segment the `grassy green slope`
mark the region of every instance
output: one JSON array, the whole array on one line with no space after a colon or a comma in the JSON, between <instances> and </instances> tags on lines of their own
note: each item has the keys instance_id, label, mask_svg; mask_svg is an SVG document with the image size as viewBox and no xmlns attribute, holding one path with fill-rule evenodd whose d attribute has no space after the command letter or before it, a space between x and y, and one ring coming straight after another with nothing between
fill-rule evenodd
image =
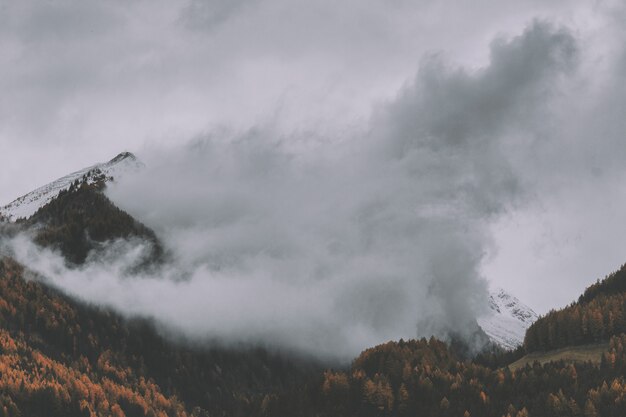
<instances>
[{"instance_id":1,"label":"grassy green slope","mask_svg":"<svg viewBox=\"0 0 626 417\"><path fill-rule=\"evenodd\" d=\"M527 365L532 365L535 361L543 365L550 362L562 361L571 362L591 362L595 364L599 364L603 354L607 351L609 347L608 343L593 344L578 346L573 346L545 352L535 352L528 354L507 366L513 371L524 367Z\"/></svg>"}]
</instances>

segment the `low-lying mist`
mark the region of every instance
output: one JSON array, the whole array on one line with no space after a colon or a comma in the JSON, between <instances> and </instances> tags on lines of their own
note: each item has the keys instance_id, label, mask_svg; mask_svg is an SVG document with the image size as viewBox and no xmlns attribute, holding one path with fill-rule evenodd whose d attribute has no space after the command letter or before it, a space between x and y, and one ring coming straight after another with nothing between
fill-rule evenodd
<instances>
[{"instance_id":1,"label":"low-lying mist","mask_svg":"<svg viewBox=\"0 0 626 417\"><path fill-rule=\"evenodd\" d=\"M242 132L208 132L179 147L148 148L138 154L147 168L112 185L106 191L111 200L154 230L171 253L171 260L157 273L130 275L125 273L141 254L144 242L112 242L105 258L93 259L82 267L68 269L59 254L37 247L24 234L10 240L12 255L57 287L80 299L111 307L125 314L152 317L168 328L197 340L258 344L346 360L366 347L392 339L434 335L445 338L452 334L468 337L475 329L475 318L487 309L487 283L480 273L480 265L491 244L489 224L523 199L528 191L519 173L519 147L533 144L541 125L550 118L550 109L564 79L575 69L578 58L576 39L566 30L536 21L520 36L493 41L489 66L472 71L452 66L436 54L423 59L417 77L405 86L393 101L376 107L367 126L337 138L319 139L314 133L286 135L265 126Z\"/></svg>"}]
</instances>

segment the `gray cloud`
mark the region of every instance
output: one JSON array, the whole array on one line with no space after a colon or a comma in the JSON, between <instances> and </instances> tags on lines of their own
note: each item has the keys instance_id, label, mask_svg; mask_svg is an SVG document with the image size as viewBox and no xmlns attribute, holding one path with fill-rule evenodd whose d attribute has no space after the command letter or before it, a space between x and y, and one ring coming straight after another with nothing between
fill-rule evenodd
<instances>
[{"instance_id":1,"label":"gray cloud","mask_svg":"<svg viewBox=\"0 0 626 417\"><path fill-rule=\"evenodd\" d=\"M622 115L626 107L624 84L626 68L623 64L625 32L621 26L612 24L624 13L624 5L607 4L608 14L598 21L594 29L578 43L580 68L570 79L562 83L549 105L541 110L545 116L534 126L535 138L522 141L510 149L517 155L512 161L521 181L532 193L524 204L492 225L497 250L485 264L484 272L500 284L506 286L541 311L569 304L589 285L625 263L620 237L626 232L624 212L626 194L623 185L626 178L624 136L625 123Z\"/></svg>"},{"instance_id":2,"label":"gray cloud","mask_svg":"<svg viewBox=\"0 0 626 417\"><path fill-rule=\"evenodd\" d=\"M187 27L193 30L210 31L230 18L240 14L243 8L244 8L256 2L249 0L235 0L231 1L215 0L191 0L182 11L181 16L181 22Z\"/></svg>"},{"instance_id":3,"label":"gray cloud","mask_svg":"<svg viewBox=\"0 0 626 417\"><path fill-rule=\"evenodd\" d=\"M116 9L98 2L77 2L65 0L57 0L53 2L42 2L36 3L22 2L11 7L3 1L2 7L6 12L9 7L12 13L3 13L1 19L3 26L0 31L14 36L29 44L65 42L74 40L78 37L83 38L93 38L118 29L124 21Z\"/></svg>"},{"instance_id":4,"label":"gray cloud","mask_svg":"<svg viewBox=\"0 0 626 417\"><path fill-rule=\"evenodd\" d=\"M156 317L165 325L199 338L213 338L223 341L261 343L347 359L366 346L401 337L459 334L470 337L476 318L487 307L487 283L479 271L489 240L488 224L524 193L503 145L514 134L534 135L533 127L557 89L558 80L576 66L575 40L567 30L535 21L521 35L493 43L489 65L473 72L428 58L411 84L402 89L397 98L377 109L366 132L316 145L304 153L290 150L291 140L266 127L226 136L208 135L182 147L154 148L143 153L148 169L110 188L111 199L158 231L176 259L155 279L123 277L127 256L116 263L96 263L68 272L54 253L36 251L25 239L15 241L16 256L64 290L88 300L109 305L126 313ZM140 253L125 248L122 253Z\"/></svg>"},{"instance_id":5,"label":"gray cloud","mask_svg":"<svg viewBox=\"0 0 626 417\"><path fill-rule=\"evenodd\" d=\"M462 329L483 305L487 276L541 311L571 301L585 286L624 261L620 248L625 226L623 120L625 58L622 2L521 1L514 4L491 0L478 4L465 2L349 0L344 2L274 0L229 3L216 1L50 2L0 2L0 195L5 202L52 179L127 149L139 151L150 167L144 176L110 191L112 198L157 229L178 257L151 292L144 280L117 279L119 265L90 265L88 272L57 269L55 254L46 253L38 262L25 249L20 253L64 289L86 299L97 299L128 313L154 315L171 326L236 340L244 337L346 356L366 345L401 336ZM174 285L168 279L181 275L188 281ZM162 298L169 306L157 310Z\"/></svg>"},{"instance_id":6,"label":"gray cloud","mask_svg":"<svg viewBox=\"0 0 626 417\"><path fill-rule=\"evenodd\" d=\"M495 140L506 130L519 129L528 129L542 112L548 109L543 100L549 99L558 87L558 77L572 71L576 65L576 44L571 34L565 29L556 29L546 22L536 21L521 35L511 39L499 38L492 42L489 66L471 73L461 68L451 68L436 54L422 64L415 86L404 91L390 110L394 119L391 123L396 129L406 131L395 135L402 141L397 145L404 149L412 146L411 141L438 147L471 140ZM429 137L435 139L428 144Z\"/></svg>"},{"instance_id":7,"label":"gray cloud","mask_svg":"<svg viewBox=\"0 0 626 417\"><path fill-rule=\"evenodd\" d=\"M499 31L518 32L534 15L556 15L563 7L561 2L520 1L513 6L490 0L482 8L459 2L354 0L342 1L273 0L244 2L210 0L148 1L144 0L104 2L69 0L11 2L4 0L0 2L0 184L0 201L8 201L53 177L109 157L124 148L138 149L146 143L176 143L219 126L244 130L257 125L272 124L283 136L294 137L293 131L319 137L352 130L368 117L373 102L388 99L413 72L421 54L438 49L473 67L486 61L484 43ZM189 28L184 18L191 13L196 18L222 23L201 25L212 29ZM586 5L567 2L567 9L586 12ZM27 159L30 173L23 176L23 163Z\"/></svg>"}]
</instances>

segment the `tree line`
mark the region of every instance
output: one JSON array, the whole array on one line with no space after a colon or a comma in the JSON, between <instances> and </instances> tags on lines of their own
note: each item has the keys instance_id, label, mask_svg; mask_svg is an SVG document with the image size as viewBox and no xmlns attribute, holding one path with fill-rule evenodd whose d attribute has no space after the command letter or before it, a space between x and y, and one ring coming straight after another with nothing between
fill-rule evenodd
<instances>
[{"instance_id":1,"label":"tree line","mask_svg":"<svg viewBox=\"0 0 626 417\"><path fill-rule=\"evenodd\" d=\"M326 371L322 383L311 396L320 399L317 408L307 414L296 408L292 415L364 417L384 416L481 417L616 417L626 415L626 382L624 378L626 370L626 334L612 337L600 364L556 362L541 365L537 362L514 371L507 368L490 368L470 360L462 360L443 342L433 339L390 342L365 351L353 363L349 370ZM274 409L270 403L266 415L271 416ZM276 398L276 409L282 399Z\"/></svg>"}]
</instances>

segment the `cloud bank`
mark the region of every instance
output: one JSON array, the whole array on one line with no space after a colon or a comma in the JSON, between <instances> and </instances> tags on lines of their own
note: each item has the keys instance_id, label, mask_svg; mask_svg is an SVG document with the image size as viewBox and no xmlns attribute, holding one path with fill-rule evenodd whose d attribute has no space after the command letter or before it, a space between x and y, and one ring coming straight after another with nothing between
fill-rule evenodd
<instances>
[{"instance_id":1,"label":"cloud bank","mask_svg":"<svg viewBox=\"0 0 626 417\"><path fill-rule=\"evenodd\" d=\"M531 178L520 168L527 159L516 149L541 149L544 132L579 62L579 45L570 30L537 20L516 37L499 36L491 43L488 64L475 70L456 66L437 54L425 56L414 79L405 85L393 99L376 107L367 125L336 138L308 141L306 153L297 149L298 138L267 126L243 131L211 131L183 146L149 147L140 155L149 168L107 190L112 200L157 231L175 259L156 276L124 276L125 266L141 253L141 245L118 242L111 246L112 262L93 262L80 269L67 270L57 254L38 250L23 236L12 241L14 255L57 287L84 300L110 306L126 314L154 317L166 326L190 337L236 343L257 343L330 357L349 358L368 346L400 337L470 335L475 328L475 318L487 308L487 283L481 273L481 265L492 244L490 225L534 191Z\"/></svg>"},{"instance_id":2,"label":"cloud bank","mask_svg":"<svg viewBox=\"0 0 626 417\"><path fill-rule=\"evenodd\" d=\"M117 154L122 148L139 149L146 143L180 144L202 131L211 131L220 126L244 130L257 125L271 125L289 137L293 131L317 135L334 135L364 124L373 102L390 99L404 81L413 75L422 54L438 50L459 62L473 67L485 65L488 58L487 44L497 32L519 33L534 16L548 16L575 27L584 25L596 11L605 12L606 5L592 7L585 1L552 1L526 0L509 4L494 0L482 1L480 5L460 1L352 0L337 1L277 0L135 0L131 1L57 0L45 3L38 0L0 1L0 201L7 202L51 179Z\"/></svg>"}]
</instances>

